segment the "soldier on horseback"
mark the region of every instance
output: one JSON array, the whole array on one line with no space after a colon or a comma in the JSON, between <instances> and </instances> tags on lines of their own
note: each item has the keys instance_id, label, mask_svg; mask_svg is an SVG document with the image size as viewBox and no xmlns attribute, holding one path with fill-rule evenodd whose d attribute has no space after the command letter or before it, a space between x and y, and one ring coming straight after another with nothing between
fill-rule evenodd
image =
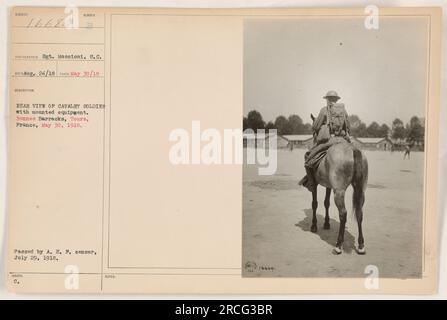
<instances>
[{"instance_id":1,"label":"soldier on horseback","mask_svg":"<svg viewBox=\"0 0 447 320\"><path fill-rule=\"evenodd\" d=\"M314 144L310 150L305 155L305 162L306 176L300 181L300 185L305 186L311 193L316 187L316 183L314 175L313 173L331 145L345 141L350 142L349 134L350 132L350 126L347 112L343 103L339 103L337 102L340 98L337 92L330 90L323 98L326 99L326 106L321 109L316 119L312 116L314 121L312 126L314 137Z\"/></svg>"},{"instance_id":2,"label":"soldier on horseback","mask_svg":"<svg viewBox=\"0 0 447 320\"><path fill-rule=\"evenodd\" d=\"M305 157L306 176L299 183L308 188L312 194L312 217L311 232L317 232L317 211L318 205L317 188L319 184L327 189L324 202L325 212L323 229L330 229L330 219L329 215L330 197L333 191L335 204L338 210L340 223L337 241L333 250L333 254L341 254L347 217L347 212L345 204L345 195L347 187L352 186L353 190L352 197L354 214L358 227L358 246L356 250L359 254L366 254L362 229L363 209L368 178L368 160L361 150L357 148L351 143L349 138L350 126L347 113L342 103L336 103L340 98L335 91L329 91L325 96L327 103L321 110L317 118L312 115L314 135L314 144Z\"/></svg>"}]
</instances>

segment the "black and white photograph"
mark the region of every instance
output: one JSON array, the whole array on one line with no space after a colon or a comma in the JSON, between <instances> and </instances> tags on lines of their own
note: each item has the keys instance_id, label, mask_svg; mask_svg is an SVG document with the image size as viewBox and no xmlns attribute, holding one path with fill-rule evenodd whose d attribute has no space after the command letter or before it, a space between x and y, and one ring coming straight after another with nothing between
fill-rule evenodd
<instances>
[{"instance_id":1,"label":"black and white photograph","mask_svg":"<svg viewBox=\"0 0 447 320\"><path fill-rule=\"evenodd\" d=\"M246 158L253 154L265 153L277 161L274 173L264 174L259 170L262 165L244 160L243 173L243 259L242 271L244 277L333 277L358 278L374 272L379 278L420 279L423 271L424 173L425 119L428 93L429 39L429 19L423 16L405 17L381 17L378 26L368 28L363 17L344 16L335 18L321 16L309 18L246 19L244 23L244 119L244 150Z\"/></svg>"}]
</instances>

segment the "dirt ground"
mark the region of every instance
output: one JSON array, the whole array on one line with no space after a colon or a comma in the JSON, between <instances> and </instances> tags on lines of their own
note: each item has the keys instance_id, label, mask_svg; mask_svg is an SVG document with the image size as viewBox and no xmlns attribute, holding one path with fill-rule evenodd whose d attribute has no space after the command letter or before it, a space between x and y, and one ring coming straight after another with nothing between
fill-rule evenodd
<instances>
[{"instance_id":1,"label":"dirt ground","mask_svg":"<svg viewBox=\"0 0 447 320\"><path fill-rule=\"evenodd\" d=\"M369 176L364 209L363 229L365 241L366 255L358 255L354 249L357 242L357 227L352 211L352 187L348 188L346 195L346 206L348 210L348 219L343 252L340 256L331 253L337 239L339 223L338 211L331 196L330 218L331 230L323 230L324 214L324 188L320 186L318 194L318 233L310 232L312 213L310 192L296 183L305 173L303 165L304 149L286 150L279 149L278 154L278 166L275 176L258 176L257 165L244 165L243 176L243 276L253 277L365 277L365 266L374 265L378 267L380 277L405 278L417 278L421 276L422 268L423 180L424 152L412 152L410 160L403 160L403 152L364 151L369 161Z\"/></svg>"}]
</instances>

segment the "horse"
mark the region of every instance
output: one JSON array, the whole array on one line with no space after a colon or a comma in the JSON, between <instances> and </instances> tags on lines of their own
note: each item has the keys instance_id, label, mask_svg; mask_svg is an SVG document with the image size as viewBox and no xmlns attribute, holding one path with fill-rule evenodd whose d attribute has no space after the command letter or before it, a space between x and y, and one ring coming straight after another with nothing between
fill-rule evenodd
<instances>
[{"instance_id":1,"label":"horse","mask_svg":"<svg viewBox=\"0 0 447 320\"><path fill-rule=\"evenodd\" d=\"M368 162L366 157L363 152L347 141L330 146L325 157L323 158L314 172L316 184L312 194L312 210L313 214L312 219L311 232L317 232L317 222L316 213L318 205L317 196L317 186L320 185L326 188L326 193L324 202L325 214L324 229L330 229L329 218L330 195L333 189L335 203L339 212L340 224L338 234L338 238L332 253L337 254L342 254L342 246L344 239L344 234L347 217L347 211L345 205L345 192L350 184L353 188L353 195L352 199L354 212L358 227L358 244L357 253L362 255L366 253L362 229L363 213L363 208L368 177ZM316 119L311 115L312 120Z\"/></svg>"}]
</instances>

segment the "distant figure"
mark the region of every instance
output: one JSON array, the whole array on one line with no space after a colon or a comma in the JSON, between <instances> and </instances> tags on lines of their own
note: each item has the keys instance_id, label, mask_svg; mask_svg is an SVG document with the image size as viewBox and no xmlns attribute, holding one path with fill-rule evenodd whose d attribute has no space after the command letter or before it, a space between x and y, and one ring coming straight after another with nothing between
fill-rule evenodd
<instances>
[{"instance_id":1,"label":"distant figure","mask_svg":"<svg viewBox=\"0 0 447 320\"><path fill-rule=\"evenodd\" d=\"M290 143L289 141L290 151L293 151L293 142L291 141Z\"/></svg>"},{"instance_id":2,"label":"distant figure","mask_svg":"<svg viewBox=\"0 0 447 320\"><path fill-rule=\"evenodd\" d=\"M405 147L404 159L406 159L406 158L408 154L408 159L410 159L410 152L411 148L410 145L407 144Z\"/></svg>"}]
</instances>

